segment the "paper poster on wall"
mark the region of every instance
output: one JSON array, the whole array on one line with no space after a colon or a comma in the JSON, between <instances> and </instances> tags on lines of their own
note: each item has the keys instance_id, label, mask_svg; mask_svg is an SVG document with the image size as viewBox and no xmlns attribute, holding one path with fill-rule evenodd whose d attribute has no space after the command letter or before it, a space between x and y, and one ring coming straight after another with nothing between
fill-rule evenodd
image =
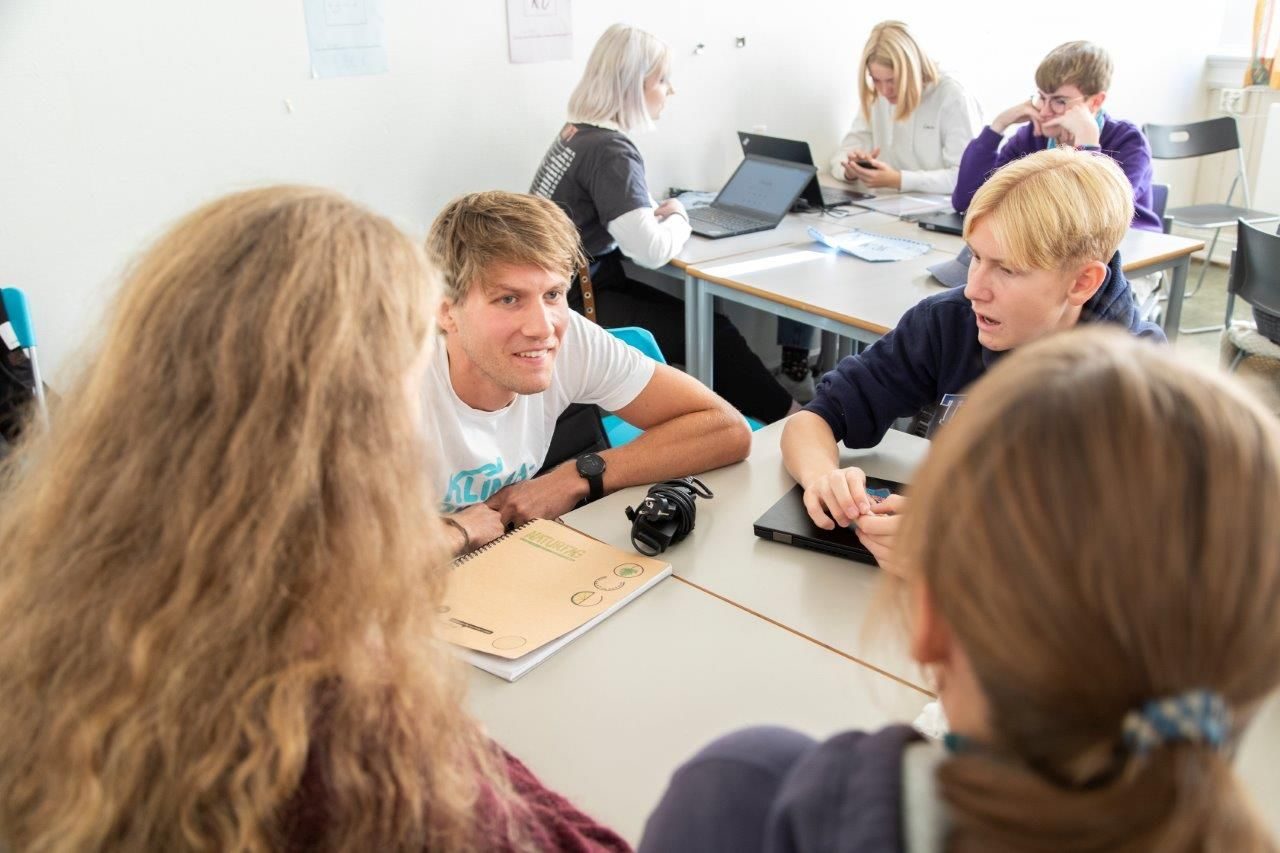
<instances>
[{"instance_id":1,"label":"paper poster on wall","mask_svg":"<svg viewBox=\"0 0 1280 853\"><path fill-rule=\"evenodd\" d=\"M381 0L304 0L312 77L317 79L387 73L389 67Z\"/></svg>"},{"instance_id":2,"label":"paper poster on wall","mask_svg":"<svg viewBox=\"0 0 1280 853\"><path fill-rule=\"evenodd\" d=\"M572 39L570 0L507 0L510 62L516 63L571 59Z\"/></svg>"}]
</instances>

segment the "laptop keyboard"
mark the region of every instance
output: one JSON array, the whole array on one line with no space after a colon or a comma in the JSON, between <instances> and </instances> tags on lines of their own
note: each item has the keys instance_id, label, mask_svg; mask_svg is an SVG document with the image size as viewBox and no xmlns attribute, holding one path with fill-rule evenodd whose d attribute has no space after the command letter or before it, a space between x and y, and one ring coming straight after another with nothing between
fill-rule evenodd
<instances>
[{"instance_id":1,"label":"laptop keyboard","mask_svg":"<svg viewBox=\"0 0 1280 853\"><path fill-rule=\"evenodd\" d=\"M759 227L763 223L757 219L745 217L713 207L706 207L693 210L690 215L699 220L719 227L723 229L732 231Z\"/></svg>"}]
</instances>

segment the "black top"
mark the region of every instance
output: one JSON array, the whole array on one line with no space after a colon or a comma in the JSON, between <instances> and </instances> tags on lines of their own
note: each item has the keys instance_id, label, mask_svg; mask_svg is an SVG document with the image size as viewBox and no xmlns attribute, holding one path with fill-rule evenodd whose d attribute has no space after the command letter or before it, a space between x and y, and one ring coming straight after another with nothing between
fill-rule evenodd
<instances>
[{"instance_id":1,"label":"black top","mask_svg":"<svg viewBox=\"0 0 1280 853\"><path fill-rule=\"evenodd\" d=\"M644 164L638 149L627 135L619 131L588 124L566 124L545 155L535 175L529 193L552 199L566 212L580 233L586 253L594 260L615 248L616 243L607 230L607 223L636 209L650 207L652 203L645 176Z\"/></svg>"}]
</instances>

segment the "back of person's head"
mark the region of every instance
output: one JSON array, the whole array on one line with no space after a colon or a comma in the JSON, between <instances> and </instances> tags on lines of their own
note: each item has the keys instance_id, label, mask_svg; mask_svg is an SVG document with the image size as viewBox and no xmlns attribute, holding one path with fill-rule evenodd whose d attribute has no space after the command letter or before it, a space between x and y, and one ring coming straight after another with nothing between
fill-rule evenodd
<instances>
[{"instance_id":1,"label":"back of person's head","mask_svg":"<svg viewBox=\"0 0 1280 853\"><path fill-rule=\"evenodd\" d=\"M940 613L986 698L991 743L957 752L939 770L940 793L951 808L953 850L1274 850L1233 773L1229 759L1250 716L1280 682L1280 429L1273 416L1229 376L1194 369L1155 347L1115 331L1076 330L1021 348L998 364L978 385L932 448L912 487L912 507L902 529L904 565ZM1148 703L1183 696L1210 699L1209 707L1149 707Z\"/></svg>"},{"instance_id":2,"label":"back of person's head","mask_svg":"<svg viewBox=\"0 0 1280 853\"><path fill-rule=\"evenodd\" d=\"M161 237L128 273L108 318L104 341L65 398L49 432L31 442L7 474L0 542L0 845L14 850L153 849L275 849L307 836L325 850L473 847L473 807L486 759L478 733L460 710L457 665L432 641L445 549L432 513L413 377L421 372L440 285L422 250L386 220L329 191L276 186L234 194L198 208ZM304 768L316 784L300 793Z\"/></svg>"},{"instance_id":3,"label":"back of person's head","mask_svg":"<svg viewBox=\"0 0 1280 853\"><path fill-rule=\"evenodd\" d=\"M445 297L452 303L461 302L490 266L500 264L536 267L571 279L585 261L576 227L553 201L537 196L500 191L486 191L466 195L451 201L432 223L427 240L427 250L443 273Z\"/></svg>"},{"instance_id":4,"label":"back of person's head","mask_svg":"<svg viewBox=\"0 0 1280 853\"><path fill-rule=\"evenodd\" d=\"M1113 63L1108 53L1099 45L1086 41L1071 41L1056 47L1042 60L1035 73L1036 86L1044 93L1050 94L1063 85L1075 85L1085 97L1107 92L1110 87L1113 70Z\"/></svg>"},{"instance_id":5,"label":"back of person's head","mask_svg":"<svg viewBox=\"0 0 1280 853\"><path fill-rule=\"evenodd\" d=\"M1006 260L1019 270L1061 269L1082 261L1110 262L1128 229L1134 213L1133 187L1117 164L1107 156L1065 148L1043 150L1011 162L994 173L976 193L965 216L964 235L967 240L977 223L985 218L1006 253Z\"/></svg>"},{"instance_id":6,"label":"back of person's head","mask_svg":"<svg viewBox=\"0 0 1280 853\"><path fill-rule=\"evenodd\" d=\"M905 23L889 20L877 24L872 30L864 47L861 59L859 95L863 115L868 118L877 93L869 78L869 64L873 62L892 69L896 82L897 90L896 121L909 117L919 105L926 87L939 79L939 72L935 64L921 49Z\"/></svg>"},{"instance_id":7,"label":"back of person's head","mask_svg":"<svg viewBox=\"0 0 1280 853\"><path fill-rule=\"evenodd\" d=\"M644 89L646 80L654 75L666 73L670 65L670 50L666 44L647 32L625 24L613 24L601 35L588 59L583 75L570 97L568 111L569 121L587 123L614 122L624 131L652 128L653 123L646 107Z\"/></svg>"}]
</instances>

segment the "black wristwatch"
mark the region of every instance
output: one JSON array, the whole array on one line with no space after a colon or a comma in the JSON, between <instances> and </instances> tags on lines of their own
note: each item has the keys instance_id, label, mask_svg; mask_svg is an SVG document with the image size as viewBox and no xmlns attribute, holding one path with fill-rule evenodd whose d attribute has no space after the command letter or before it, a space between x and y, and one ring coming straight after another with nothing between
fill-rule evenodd
<instances>
[{"instance_id":1,"label":"black wristwatch","mask_svg":"<svg viewBox=\"0 0 1280 853\"><path fill-rule=\"evenodd\" d=\"M603 496L603 475L606 469L606 461L596 453L588 452L576 457L576 468L579 475L588 481L589 487L589 501L594 501Z\"/></svg>"}]
</instances>

